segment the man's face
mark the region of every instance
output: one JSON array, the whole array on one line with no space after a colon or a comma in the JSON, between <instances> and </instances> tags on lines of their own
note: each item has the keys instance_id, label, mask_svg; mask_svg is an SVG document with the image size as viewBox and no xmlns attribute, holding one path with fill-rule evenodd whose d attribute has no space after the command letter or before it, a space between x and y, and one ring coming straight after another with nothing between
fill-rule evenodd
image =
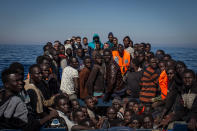
<instances>
[{"instance_id":1,"label":"man's face","mask_svg":"<svg viewBox=\"0 0 197 131\"><path fill-rule=\"evenodd\" d=\"M97 58L99 57L95 58L95 60L98 64L102 64L102 58Z\"/></svg>"},{"instance_id":2,"label":"man's face","mask_svg":"<svg viewBox=\"0 0 197 131\"><path fill-rule=\"evenodd\" d=\"M97 42L99 42L99 37L94 37L94 41Z\"/></svg>"},{"instance_id":3,"label":"man's face","mask_svg":"<svg viewBox=\"0 0 197 131\"><path fill-rule=\"evenodd\" d=\"M132 128L136 128L135 129L140 127L140 124L138 120L133 120L132 123Z\"/></svg>"},{"instance_id":4,"label":"man's face","mask_svg":"<svg viewBox=\"0 0 197 131\"><path fill-rule=\"evenodd\" d=\"M87 107L91 109L93 109L95 105L94 106L94 102L93 99L88 99L86 102Z\"/></svg>"},{"instance_id":5,"label":"man's face","mask_svg":"<svg viewBox=\"0 0 197 131\"><path fill-rule=\"evenodd\" d=\"M76 42L79 44L81 44L81 38L77 38Z\"/></svg>"},{"instance_id":6,"label":"man's face","mask_svg":"<svg viewBox=\"0 0 197 131\"><path fill-rule=\"evenodd\" d=\"M72 101L72 106L74 110L80 109L79 108L80 106L78 102L76 101Z\"/></svg>"},{"instance_id":7,"label":"man's face","mask_svg":"<svg viewBox=\"0 0 197 131\"><path fill-rule=\"evenodd\" d=\"M114 109L109 109L107 113L107 116L109 120L114 120L116 117L116 113Z\"/></svg>"},{"instance_id":8,"label":"man's face","mask_svg":"<svg viewBox=\"0 0 197 131\"><path fill-rule=\"evenodd\" d=\"M153 127L153 121L152 123L149 117L145 117L143 121L143 127L146 129L152 129Z\"/></svg>"},{"instance_id":9,"label":"man's face","mask_svg":"<svg viewBox=\"0 0 197 131\"><path fill-rule=\"evenodd\" d=\"M91 63L92 65L91 59L87 58L89 59L85 59L84 63L85 67L86 67L90 69L91 67Z\"/></svg>"},{"instance_id":10,"label":"man's face","mask_svg":"<svg viewBox=\"0 0 197 131\"><path fill-rule=\"evenodd\" d=\"M122 54L124 50L124 47L120 44L119 43L118 48L119 53L121 53Z\"/></svg>"},{"instance_id":11,"label":"man's face","mask_svg":"<svg viewBox=\"0 0 197 131\"><path fill-rule=\"evenodd\" d=\"M78 49L77 52L78 57L82 58L83 56L83 49Z\"/></svg>"},{"instance_id":12,"label":"man's face","mask_svg":"<svg viewBox=\"0 0 197 131\"><path fill-rule=\"evenodd\" d=\"M144 46L145 45L141 44L140 43L138 51L139 50L140 51L144 51Z\"/></svg>"},{"instance_id":13,"label":"man's face","mask_svg":"<svg viewBox=\"0 0 197 131\"><path fill-rule=\"evenodd\" d=\"M69 111L69 106L67 100L63 99L60 99L58 102L58 107L57 108L64 113L68 113Z\"/></svg>"},{"instance_id":14,"label":"man's face","mask_svg":"<svg viewBox=\"0 0 197 131\"><path fill-rule=\"evenodd\" d=\"M111 35L109 35L108 38L111 43L113 40L113 36Z\"/></svg>"},{"instance_id":15,"label":"man's face","mask_svg":"<svg viewBox=\"0 0 197 131\"><path fill-rule=\"evenodd\" d=\"M78 111L80 112L77 112L77 122L80 123L84 121L85 120L85 116L83 112L82 111Z\"/></svg>"},{"instance_id":16,"label":"man's face","mask_svg":"<svg viewBox=\"0 0 197 131\"><path fill-rule=\"evenodd\" d=\"M100 48L100 43L98 42L96 42L96 49L99 50Z\"/></svg>"},{"instance_id":17,"label":"man's face","mask_svg":"<svg viewBox=\"0 0 197 131\"><path fill-rule=\"evenodd\" d=\"M150 45L146 45L145 50L146 52L150 52Z\"/></svg>"},{"instance_id":18,"label":"man's face","mask_svg":"<svg viewBox=\"0 0 197 131\"><path fill-rule=\"evenodd\" d=\"M143 53L142 55L141 52L138 56L138 58L139 62L143 62L145 57Z\"/></svg>"},{"instance_id":19,"label":"man's face","mask_svg":"<svg viewBox=\"0 0 197 131\"><path fill-rule=\"evenodd\" d=\"M124 121L125 123L129 123L131 119L131 112L127 111L126 111L124 115Z\"/></svg>"},{"instance_id":20,"label":"man's face","mask_svg":"<svg viewBox=\"0 0 197 131\"><path fill-rule=\"evenodd\" d=\"M171 81L175 75L175 71L173 69L169 69L167 72L168 79Z\"/></svg>"},{"instance_id":21,"label":"man's face","mask_svg":"<svg viewBox=\"0 0 197 131\"><path fill-rule=\"evenodd\" d=\"M160 71L161 71L165 70L166 66L165 68L165 63L161 62L162 63L158 63L160 64L158 65L160 69Z\"/></svg>"},{"instance_id":22,"label":"man's face","mask_svg":"<svg viewBox=\"0 0 197 131\"><path fill-rule=\"evenodd\" d=\"M129 42L130 42L128 38L126 38L123 40L124 46L125 48L129 47Z\"/></svg>"},{"instance_id":23,"label":"man's face","mask_svg":"<svg viewBox=\"0 0 197 131\"><path fill-rule=\"evenodd\" d=\"M39 83L42 79L42 73L40 69L41 68L35 67L34 66L32 74L30 74L30 78L34 80L34 82Z\"/></svg>"},{"instance_id":24,"label":"man's face","mask_svg":"<svg viewBox=\"0 0 197 131\"><path fill-rule=\"evenodd\" d=\"M107 63L110 62L111 58L111 56L110 52L104 52L103 57L104 57L104 61Z\"/></svg>"},{"instance_id":25,"label":"man's face","mask_svg":"<svg viewBox=\"0 0 197 131\"><path fill-rule=\"evenodd\" d=\"M87 39L83 39L83 44L86 45L88 44L88 40Z\"/></svg>"},{"instance_id":26,"label":"man's face","mask_svg":"<svg viewBox=\"0 0 197 131\"><path fill-rule=\"evenodd\" d=\"M150 62L150 66L154 69L158 68L157 67L157 60L155 58L151 58Z\"/></svg>"},{"instance_id":27,"label":"man's face","mask_svg":"<svg viewBox=\"0 0 197 131\"><path fill-rule=\"evenodd\" d=\"M184 72L185 68L182 64L177 64L176 67L176 71L181 74Z\"/></svg>"},{"instance_id":28,"label":"man's face","mask_svg":"<svg viewBox=\"0 0 197 131\"><path fill-rule=\"evenodd\" d=\"M23 86L23 82L19 74L10 74L8 78L8 82L6 84L6 88L8 89L15 94L19 93L22 89L24 85Z\"/></svg>"},{"instance_id":29,"label":"man's face","mask_svg":"<svg viewBox=\"0 0 197 131\"><path fill-rule=\"evenodd\" d=\"M76 58L72 58L74 59L71 59L72 65L73 68L77 69L79 67L79 63L77 59Z\"/></svg>"},{"instance_id":30,"label":"man's face","mask_svg":"<svg viewBox=\"0 0 197 131\"><path fill-rule=\"evenodd\" d=\"M116 47L118 44L118 40L115 38L113 38L113 43Z\"/></svg>"},{"instance_id":31,"label":"man's face","mask_svg":"<svg viewBox=\"0 0 197 131\"><path fill-rule=\"evenodd\" d=\"M111 105L118 111L120 108L120 104L117 102L115 102Z\"/></svg>"},{"instance_id":32,"label":"man's face","mask_svg":"<svg viewBox=\"0 0 197 131\"><path fill-rule=\"evenodd\" d=\"M60 44L56 43L54 45L55 50L58 51L59 49L59 45Z\"/></svg>"},{"instance_id":33,"label":"man's face","mask_svg":"<svg viewBox=\"0 0 197 131\"><path fill-rule=\"evenodd\" d=\"M65 50L64 46L60 46L60 52L61 54L65 54Z\"/></svg>"},{"instance_id":34,"label":"man's face","mask_svg":"<svg viewBox=\"0 0 197 131\"><path fill-rule=\"evenodd\" d=\"M53 51L53 59L56 61L58 61L59 58L58 53L57 51Z\"/></svg>"},{"instance_id":35,"label":"man's face","mask_svg":"<svg viewBox=\"0 0 197 131\"><path fill-rule=\"evenodd\" d=\"M183 81L185 86L191 86L194 80L194 78L192 74L192 73L187 72L189 73L184 73L183 77Z\"/></svg>"},{"instance_id":36,"label":"man's face","mask_svg":"<svg viewBox=\"0 0 197 131\"><path fill-rule=\"evenodd\" d=\"M42 77L45 79L49 77L50 69L49 71L49 66L45 65L41 65L40 69L41 67Z\"/></svg>"}]
</instances>

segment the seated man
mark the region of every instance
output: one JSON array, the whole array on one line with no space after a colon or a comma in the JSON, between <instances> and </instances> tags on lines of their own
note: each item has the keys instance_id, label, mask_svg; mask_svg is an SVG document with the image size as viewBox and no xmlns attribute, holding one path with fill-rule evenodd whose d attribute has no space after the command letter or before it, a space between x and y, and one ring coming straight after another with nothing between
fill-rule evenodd
<instances>
[{"instance_id":1,"label":"seated man","mask_svg":"<svg viewBox=\"0 0 197 131\"><path fill-rule=\"evenodd\" d=\"M64 125L62 124L66 123L65 128L66 126L69 131L74 130L87 130L91 128L79 125L79 123L75 123L69 119L69 113L70 109L69 106L69 102L68 98L64 95L60 95L58 96L54 99L55 106L55 110L56 109L59 115L59 116L58 120L57 118L55 119L59 124L60 125ZM74 119L80 118L82 117L76 117L74 112ZM64 121L60 121L61 119L62 117ZM51 125L53 124L53 120L51 124Z\"/></svg>"},{"instance_id":2,"label":"seated man","mask_svg":"<svg viewBox=\"0 0 197 131\"><path fill-rule=\"evenodd\" d=\"M0 93L0 104L1 102L0 109L0 129L19 129L31 131L39 130L40 127L46 122L54 117L55 117L58 115L56 111L54 110L51 111L49 115L43 118L44 119L37 120L29 114L28 110L25 103L22 101L20 97L18 97L19 92L24 88L23 82L21 78L17 73L10 69L5 69L2 73L2 80L5 90Z\"/></svg>"},{"instance_id":3,"label":"seated man","mask_svg":"<svg viewBox=\"0 0 197 131\"><path fill-rule=\"evenodd\" d=\"M180 120L184 121L188 123L188 127L193 130L197 128L197 124L196 126L197 120L197 85L195 81L195 74L192 70L188 69L186 69L183 74L183 83L184 85L179 89L177 89L178 94L176 100L177 105L176 105L174 110L171 114L167 115L165 119L161 122L161 125L165 127L168 123L179 120L180 122Z\"/></svg>"}]
</instances>

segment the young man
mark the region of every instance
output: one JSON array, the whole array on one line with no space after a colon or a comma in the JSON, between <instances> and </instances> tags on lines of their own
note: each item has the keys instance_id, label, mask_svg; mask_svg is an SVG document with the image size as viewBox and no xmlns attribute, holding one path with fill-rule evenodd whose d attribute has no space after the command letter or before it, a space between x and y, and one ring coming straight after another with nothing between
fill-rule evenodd
<instances>
[{"instance_id":1,"label":"young man","mask_svg":"<svg viewBox=\"0 0 197 131\"><path fill-rule=\"evenodd\" d=\"M156 97L158 88L158 81L159 75L156 71L157 67L157 59L155 58L151 58L150 61L150 66L145 69L143 73L143 75L141 79L140 85L141 89L139 98L142 103L147 104L152 104L152 98Z\"/></svg>"},{"instance_id":2,"label":"young man","mask_svg":"<svg viewBox=\"0 0 197 131\"><path fill-rule=\"evenodd\" d=\"M83 40L83 45L82 45L84 50L85 56L89 56L90 55L89 52L88 42L88 38L86 37L84 37Z\"/></svg>"},{"instance_id":3,"label":"young man","mask_svg":"<svg viewBox=\"0 0 197 131\"><path fill-rule=\"evenodd\" d=\"M71 60L70 66L68 66L65 68L64 69L62 73L62 77L60 89L63 93L67 93L69 96L70 101L72 99L77 99L78 91L79 91L78 80L79 76L78 74L78 70L77 70L79 66L79 65L78 61L76 57L72 57Z\"/></svg>"},{"instance_id":4,"label":"young man","mask_svg":"<svg viewBox=\"0 0 197 131\"><path fill-rule=\"evenodd\" d=\"M83 99L85 99L88 95L88 87L86 87L86 84L91 71L91 62L92 64L91 59L89 56L85 56L84 61L83 60L85 67L80 71L79 78L80 93L80 98Z\"/></svg>"},{"instance_id":5,"label":"young man","mask_svg":"<svg viewBox=\"0 0 197 131\"><path fill-rule=\"evenodd\" d=\"M104 100L107 101L112 98L118 96L120 97L124 95L125 91L125 87L123 82L123 78L122 77L120 68L118 64L113 60L111 50L107 49L105 49L104 52L104 59L106 67L106 78L105 82L107 87L106 88L106 94Z\"/></svg>"},{"instance_id":6,"label":"young man","mask_svg":"<svg viewBox=\"0 0 197 131\"><path fill-rule=\"evenodd\" d=\"M89 96L98 96L98 97L103 95L104 91L104 68L102 66L102 57L98 52L95 56L94 66L93 67L89 76L88 80L86 84L86 87L88 87L88 92Z\"/></svg>"},{"instance_id":7,"label":"young man","mask_svg":"<svg viewBox=\"0 0 197 131\"><path fill-rule=\"evenodd\" d=\"M80 126L79 124L75 123L69 119L69 114L70 110L69 105L69 101L67 97L63 95L61 95L57 96L54 100L55 106L56 111L57 110L59 117L63 118L66 123L67 128L69 131L74 130L82 130L89 129L88 127ZM76 119L75 115L74 113L74 118Z\"/></svg>"},{"instance_id":8,"label":"young man","mask_svg":"<svg viewBox=\"0 0 197 131\"><path fill-rule=\"evenodd\" d=\"M133 40L132 42L129 36L125 36L127 37L124 37L123 41L125 50L130 53L131 57L134 58L134 50L132 46L133 44Z\"/></svg>"},{"instance_id":9,"label":"young man","mask_svg":"<svg viewBox=\"0 0 197 131\"><path fill-rule=\"evenodd\" d=\"M118 47L118 51L112 51L113 57L114 60L116 61L120 68L122 73L122 75L126 75L125 74L130 66L131 57L129 53L125 50L124 49L123 45L119 44Z\"/></svg>"},{"instance_id":10,"label":"young man","mask_svg":"<svg viewBox=\"0 0 197 131\"><path fill-rule=\"evenodd\" d=\"M29 113L25 103L22 101L20 97L18 97L18 94L24 87L22 79L18 76L17 72L13 72L15 71L9 69L5 69L2 73L2 79L5 90L0 93L0 99L1 97L0 104L1 102L0 109L0 129L21 129L26 131L30 131L39 130L40 127L46 122L54 117L58 116L57 115L57 112L54 110L51 111L50 114L39 121L37 120L32 116Z\"/></svg>"},{"instance_id":11,"label":"young man","mask_svg":"<svg viewBox=\"0 0 197 131\"><path fill-rule=\"evenodd\" d=\"M25 87L24 87L28 94L29 94L31 102L30 102L32 107L35 111L36 114L41 118L46 115L46 113L45 111L49 110L46 107L52 106L54 97L49 98L51 99L46 100L43 95L43 94L40 89L42 88L46 88L45 85L42 84L42 75L41 70L39 65L35 64L31 66L30 65L29 71L30 75L30 79L25 80ZM43 86L45 87L42 87Z\"/></svg>"},{"instance_id":12,"label":"young man","mask_svg":"<svg viewBox=\"0 0 197 131\"><path fill-rule=\"evenodd\" d=\"M76 57L78 59L79 63L79 71L84 68L84 62L83 64L84 54L84 50L82 48L78 48L77 50Z\"/></svg>"},{"instance_id":13,"label":"young man","mask_svg":"<svg viewBox=\"0 0 197 131\"><path fill-rule=\"evenodd\" d=\"M165 127L169 123L178 120L182 120L188 123L188 127L193 130L197 128L197 124L196 126L197 120L197 89L197 85L195 81L195 74L192 70L188 69L186 69L183 74L183 84L184 84L181 89L176 89L180 91L179 92L177 98L177 104L175 107L174 111L165 118L161 123L161 125Z\"/></svg>"},{"instance_id":14,"label":"young man","mask_svg":"<svg viewBox=\"0 0 197 131\"><path fill-rule=\"evenodd\" d=\"M108 35L108 39L107 44L109 45L109 49L113 48L114 44L113 43L113 39L114 37L112 32L111 31Z\"/></svg>"}]
</instances>

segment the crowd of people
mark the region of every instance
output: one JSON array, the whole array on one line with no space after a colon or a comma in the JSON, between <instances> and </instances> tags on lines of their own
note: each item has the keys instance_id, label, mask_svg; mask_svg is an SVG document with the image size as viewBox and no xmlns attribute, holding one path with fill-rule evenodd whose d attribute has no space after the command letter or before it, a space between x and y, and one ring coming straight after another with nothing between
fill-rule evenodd
<instances>
[{"instance_id":1,"label":"crowd of people","mask_svg":"<svg viewBox=\"0 0 197 131\"><path fill-rule=\"evenodd\" d=\"M22 64L17 62L12 63L8 68L2 71L2 76L3 88L0 92L0 129L11 129L38 130L42 127L49 128L64 128L68 130L78 130L101 129L105 129L118 126L122 127L124 126L137 129L168 129L172 128L174 123L180 121L188 126L188 129L195 130L197 127L197 92L196 75L194 71L190 69L181 61L177 61L171 58L170 54L166 54L164 50L157 50L155 54L151 50L151 44L147 43L133 43L129 36L124 37L123 44L119 44L118 40L111 31L108 35L108 41L103 44L100 40L98 34L94 34L92 42L88 43L88 39L85 37L82 39L78 36L64 41L64 45L59 41L55 41L54 43L48 42L43 46L43 55L37 57L35 64L30 66L28 75L24 77L24 68ZM99 99L105 103L112 103L109 107L97 105ZM84 101L83 105L80 101Z\"/></svg>"}]
</instances>

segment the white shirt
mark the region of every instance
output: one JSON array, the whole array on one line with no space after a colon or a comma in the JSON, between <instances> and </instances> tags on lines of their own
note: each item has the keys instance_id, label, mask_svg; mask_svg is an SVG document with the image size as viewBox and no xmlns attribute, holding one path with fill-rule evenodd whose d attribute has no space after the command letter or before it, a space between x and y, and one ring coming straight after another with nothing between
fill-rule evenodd
<instances>
[{"instance_id":1,"label":"white shirt","mask_svg":"<svg viewBox=\"0 0 197 131\"><path fill-rule=\"evenodd\" d=\"M128 53L129 52L133 59L134 57L134 49L130 47L129 47L125 49Z\"/></svg>"},{"instance_id":2,"label":"white shirt","mask_svg":"<svg viewBox=\"0 0 197 131\"><path fill-rule=\"evenodd\" d=\"M78 72L77 70L70 66L66 66L68 67L65 67L62 73L62 77L60 89L61 91L68 94L69 95L73 94L75 93L74 84L74 78L78 78L79 77Z\"/></svg>"},{"instance_id":3,"label":"white shirt","mask_svg":"<svg viewBox=\"0 0 197 131\"><path fill-rule=\"evenodd\" d=\"M72 126L77 125L73 123L75 122L70 121L66 115L60 111L57 110L59 116L63 118L65 121L67 125L69 131L71 131Z\"/></svg>"}]
</instances>

